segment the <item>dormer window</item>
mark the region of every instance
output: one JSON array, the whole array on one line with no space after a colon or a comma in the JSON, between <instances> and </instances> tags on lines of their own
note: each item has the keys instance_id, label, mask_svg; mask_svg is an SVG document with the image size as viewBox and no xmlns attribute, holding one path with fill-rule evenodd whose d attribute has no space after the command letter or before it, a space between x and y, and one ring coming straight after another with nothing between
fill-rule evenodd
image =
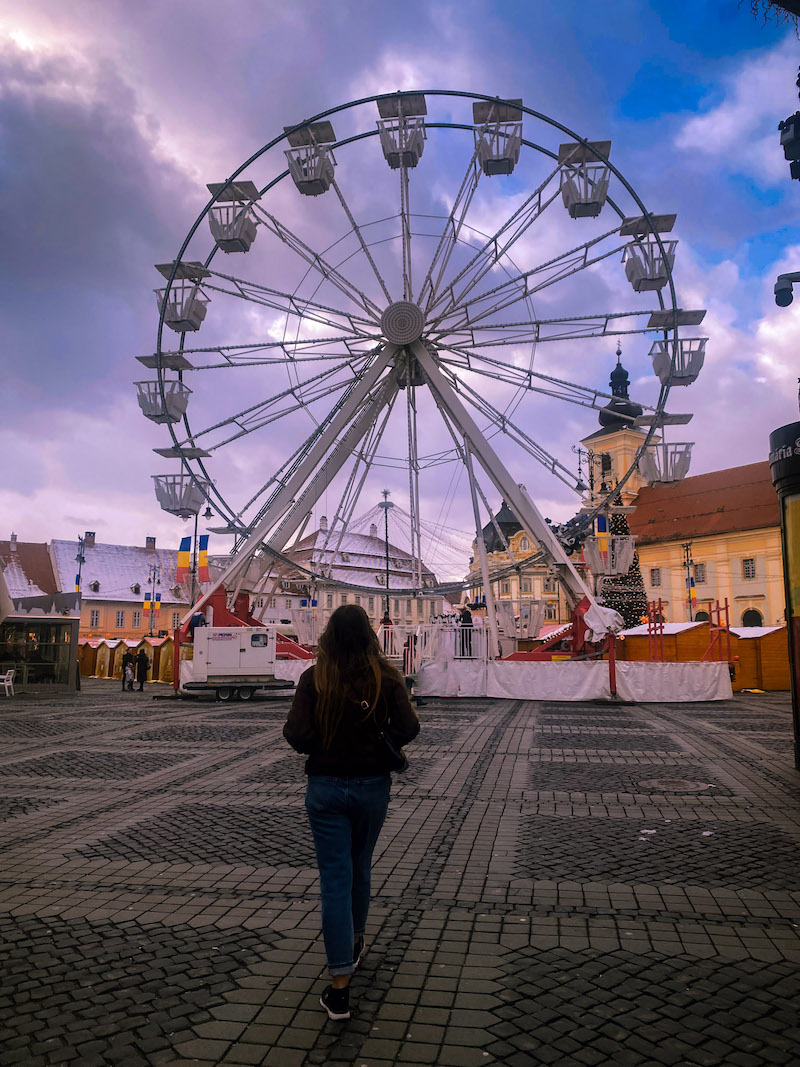
<instances>
[{"instance_id":1,"label":"dormer window","mask_svg":"<svg viewBox=\"0 0 800 1067\"><path fill-rule=\"evenodd\" d=\"M100 585L99 581L95 580L89 583L89 588L91 592L96 593L100 591Z\"/></svg>"},{"instance_id":2,"label":"dormer window","mask_svg":"<svg viewBox=\"0 0 800 1067\"><path fill-rule=\"evenodd\" d=\"M131 591L136 595L140 595L141 591L141 587L139 583L134 583L131 587Z\"/></svg>"}]
</instances>

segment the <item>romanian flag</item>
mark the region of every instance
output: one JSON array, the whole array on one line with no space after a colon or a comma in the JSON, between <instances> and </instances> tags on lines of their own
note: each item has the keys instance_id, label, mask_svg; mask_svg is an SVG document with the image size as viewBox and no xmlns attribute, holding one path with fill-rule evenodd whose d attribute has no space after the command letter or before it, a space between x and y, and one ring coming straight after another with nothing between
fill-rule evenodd
<instances>
[{"instance_id":1,"label":"romanian flag","mask_svg":"<svg viewBox=\"0 0 800 1067\"><path fill-rule=\"evenodd\" d=\"M597 541L599 551L605 554L608 552L608 520L605 515L599 514L596 519L597 527Z\"/></svg>"},{"instance_id":2,"label":"romanian flag","mask_svg":"<svg viewBox=\"0 0 800 1067\"><path fill-rule=\"evenodd\" d=\"M80 575L76 575L75 582L75 592L78 593L80 592Z\"/></svg>"},{"instance_id":3,"label":"romanian flag","mask_svg":"<svg viewBox=\"0 0 800 1067\"><path fill-rule=\"evenodd\" d=\"M686 579L687 591L687 603L693 615L696 606L696 595L695 580L693 576Z\"/></svg>"},{"instance_id":4,"label":"romanian flag","mask_svg":"<svg viewBox=\"0 0 800 1067\"><path fill-rule=\"evenodd\" d=\"M153 610L157 612L160 608L161 600L161 594L157 593L155 596L155 602L151 601L148 596L143 602L143 610L148 611Z\"/></svg>"},{"instance_id":5,"label":"romanian flag","mask_svg":"<svg viewBox=\"0 0 800 1067\"><path fill-rule=\"evenodd\" d=\"M208 545L209 535L206 534L199 537L198 566L198 580L201 582L210 582L208 564Z\"/></svg>"},{"instance_id":6,"label":"romanian flag","mask_svg":"<svg viewBox=\"0 0 800 1067\"><path fill-rule=\"evenodd\" d=\"M181 582L188 577L191 564L190 558L191 554L191 537L187 536L182 538L177 557L177 562L176 581Z\"/></svg>"}]
</instances>

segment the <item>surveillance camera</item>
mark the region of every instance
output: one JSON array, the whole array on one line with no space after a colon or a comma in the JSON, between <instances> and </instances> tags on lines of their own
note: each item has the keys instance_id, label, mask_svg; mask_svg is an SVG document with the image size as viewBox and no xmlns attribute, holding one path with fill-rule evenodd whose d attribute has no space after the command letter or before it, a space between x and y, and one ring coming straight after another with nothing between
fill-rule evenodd
<instances>
[{"instance_id":1,"label":"surveillance camera","mask_svg":"<svg viewBox=\"0 0 800 1067\"><path fill-rule=\"evenodd\" d=\"M792 303L793 299L792 282L787 279L779 277L774 286L775 302L780 307L787 307Z\"/></svg>"}]
</instances>

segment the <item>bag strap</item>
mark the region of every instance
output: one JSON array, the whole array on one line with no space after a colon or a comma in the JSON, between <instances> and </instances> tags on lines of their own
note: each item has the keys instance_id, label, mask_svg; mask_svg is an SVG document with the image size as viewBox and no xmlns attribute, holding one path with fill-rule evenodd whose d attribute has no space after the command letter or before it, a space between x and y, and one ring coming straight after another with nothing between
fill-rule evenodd
<instances>
[{"instance_id":1,"label":"bag strap","mask_svg":"<svg viewBox=\"0 0 800 1067\"><path fill-rule=\"evenodd\" d=\"M380 666L377 662L373 661L371 665L373 673L375 679L376 689L375 699L371 705L365 699L360 702L361 708L366 712L365 719L372 715L374 719L375 710L381 693L382 677Z\"/></svg>"}]
</instances>

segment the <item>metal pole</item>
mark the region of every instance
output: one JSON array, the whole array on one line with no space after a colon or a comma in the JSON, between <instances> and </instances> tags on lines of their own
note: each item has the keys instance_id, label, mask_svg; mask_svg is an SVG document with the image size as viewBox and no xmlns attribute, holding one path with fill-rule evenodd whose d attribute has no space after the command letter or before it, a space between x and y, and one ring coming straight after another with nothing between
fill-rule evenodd
<instances>
[{"instance_id":1,"label":"metal pole","mask_svg":"<svg viewBox=\"0 0 800 1067\"><path fill-rule=\"evenodd\" d=\"M481 526L472 458L468 440L464 438L464 458L470 486L476 531L478 553L483 584L486 596L487 620L490 639L492 643L492 654L490 658L495 659L499 654L499 638L494 600L491 589L487 554Z\"/></svg>"},{"instance_id":2,"label":"metal pole","mask_svg":"<svg viewBox=\"0 0 800 1067\"><path fill-rule=\"evenodd\" d=\"M691 589L691 583L693 562L692 551L692 542L682 544L684 552L684 566L686 570L686 577L685 582L689 619L689 621L693 621Z\"/></svg>"},{"instance_id":3,"label":"metal pole","mask_svg":"<svg viewBox=\"0 0 800 1067\"><path fill-rule=\"evenodd\" d=\"M199 511L195 513L194 524L193 547L191 579L191 593L190 602L193 606L195 600L197 568L197 553L198 525Z\"/></svg>"},{"instance_id":4,"label":"metal pole","mask_svg":"<svg viewBox=\"0 0 800 1067\"><path fill-rule=\"evenodd\" d=\"M390 616L389 581L390 574L389 559L388 520L388 512L389 508L395 506L387 500L390 494L389 490L385 489L381 492L385 500L378 505L384 510L385 528L385 574L386 586L385 609L385 614Z\"/></svg>"}]
</instances>

